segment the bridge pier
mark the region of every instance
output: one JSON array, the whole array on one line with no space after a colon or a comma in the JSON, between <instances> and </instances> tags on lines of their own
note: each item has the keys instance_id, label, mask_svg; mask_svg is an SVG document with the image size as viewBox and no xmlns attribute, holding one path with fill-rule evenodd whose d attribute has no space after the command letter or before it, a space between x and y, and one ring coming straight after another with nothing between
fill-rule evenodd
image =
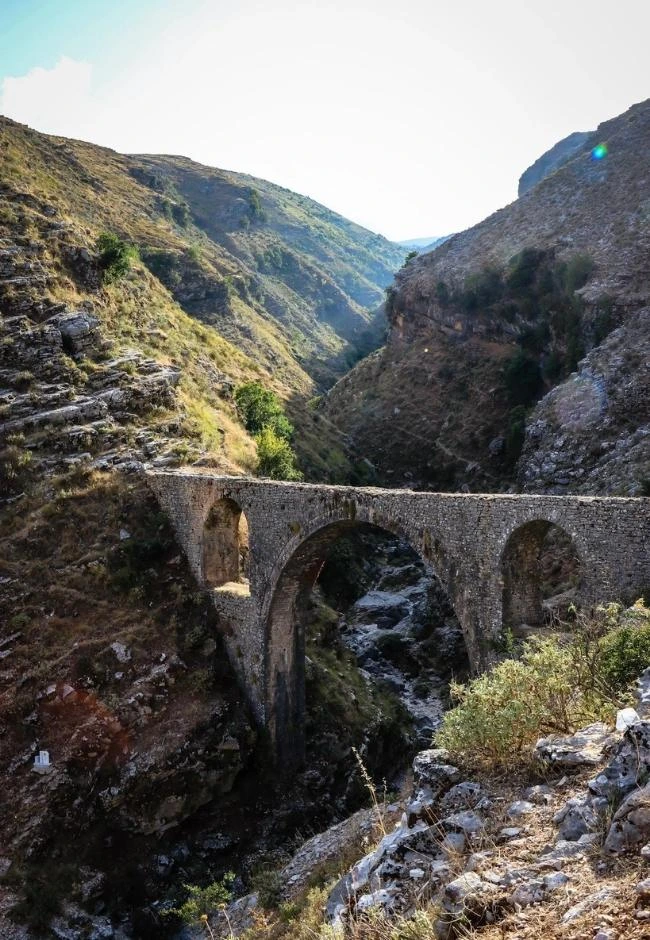
<instances>
[{"instance_id":1,"label":"bridge pier","mask_svg":"<svg viewBox=\"0 0 650 940\"><path fill-rule=\"evenodd\" d=\"M228 654L259 725L267 729L280 763L291 763L302 754L304 711L304 633L300 614L330 548L341 535L359 527L379 529L406 539L438 576L458 616L473 670L481 670L494 658L503 627L504 601L506 617L522 619L539 617L539 550L545 532L556 525L571 539L581 563L582 579L577 588L577 601L585 605L612 600L633 601L650 582L650 561L646 547L650 538L650 498L521 496L482 494L435 494L396 490L324 486L218 476L204 472L161 471L148 473L148 482L168 515L198 583L211 594Z\"/></svg>"}]
</instances>

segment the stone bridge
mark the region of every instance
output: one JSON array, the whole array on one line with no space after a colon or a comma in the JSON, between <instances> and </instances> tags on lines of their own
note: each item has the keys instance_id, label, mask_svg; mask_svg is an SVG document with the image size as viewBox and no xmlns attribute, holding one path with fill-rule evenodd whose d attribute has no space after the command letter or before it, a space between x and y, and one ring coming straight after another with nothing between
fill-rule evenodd
<instances>
[{"instance_id":1,"label":"stone bridge","mask_svg":"<svg viewBox=\"0 0 650 940\"><path fill-rule=\"evenodd\" d=\"M356 527L387 531L407 540L439 578L460 621L472 667L477 670L489 662L505 623L541 624L543 617L538 560L544 539L553 525L569 535L581 566L576 598L582 606L612 599L635 600L650 583L650 499L571 496L463 495L291 483L183 471L149 472L148 481L170 519L199 584L212 595L226 647L260 725L267 728L280 761L290 761L301 755L304 708L304 633L300 615L330 548L338 537Z\"/></svg>"}]
</instances>

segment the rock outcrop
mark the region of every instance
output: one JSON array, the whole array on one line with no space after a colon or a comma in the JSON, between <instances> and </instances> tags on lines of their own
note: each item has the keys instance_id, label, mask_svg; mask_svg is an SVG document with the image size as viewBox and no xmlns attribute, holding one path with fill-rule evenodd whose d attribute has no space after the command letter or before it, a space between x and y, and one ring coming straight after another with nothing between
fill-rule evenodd
<instances>
[{"instance_id":1,"label":"rock outcrop","mask_svg":"<svg viewBox=\"0 0 650 940\"><path fill-rule=\"evenodd\" d=\"M433 252L411 259L398 273L386 305L389 329L386 348L363 361L334 387L323 404L324 415L348 435L351 447L370 461L380 481L440 489L499 489L517 486L517 460L524 446L518 479L530 492L608 492L623 495L642 491L648 472L648 368L647 329L650 180L646 142L650 133L650 102L644 102L599 127L593 138L609 144L601 159L592 156L591 139L582 142L569 160L512 203L474 227L452 237Z\"/></svg>"}]
</instances>

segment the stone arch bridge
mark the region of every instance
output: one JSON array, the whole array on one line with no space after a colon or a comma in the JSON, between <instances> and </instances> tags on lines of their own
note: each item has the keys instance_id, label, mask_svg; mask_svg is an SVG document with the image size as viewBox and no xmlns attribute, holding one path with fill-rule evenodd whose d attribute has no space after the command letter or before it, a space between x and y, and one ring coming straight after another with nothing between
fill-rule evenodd
<instances>
[{"instance_id":1,"label":"stone arch bridge","mask_svg":"<svg viewBox=\"0 0 650 940\"><path fill-rule=\"evenodd\" d=\"M341 534L360 527L384 530L406 539L441 580L460 622L472 667L477 670L489 662L506 619L535 625L543 620L538 562L543 541L551 525L559 526L571 539L580 562L581 578L577 588L577 601L584 606L611 599L634 600L650 583L650 499L634 498L434 493L291 483L181 471L148 472L147 479L169 517L199 585L211 592L227 650L259 724L267 729L279 760L285 763L301 756L304 707L304 639L300 613L331 546Z\"/></svg>"}]
</instances>

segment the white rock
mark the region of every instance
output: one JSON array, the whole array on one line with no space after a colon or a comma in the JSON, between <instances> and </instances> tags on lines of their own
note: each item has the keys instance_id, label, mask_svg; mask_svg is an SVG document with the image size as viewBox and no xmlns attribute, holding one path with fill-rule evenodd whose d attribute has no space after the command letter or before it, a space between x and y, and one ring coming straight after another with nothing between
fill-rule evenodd
<instances>
[{"instance_id":1,"label":"white rock","mask_svg":"<svg viewBox=\"0 0 650 940\"><path fill-rule=\"evenodd\" d=\"M390 908L393 906L395 898L395 891L385 889L381 889L371 893L363 895L357 900L356 907L357 911L362 911L377 907Z\"/></svg>"},{"instance_id":2,"label":"white rock","mask_svg":"<svg viewBox=\"0 0 650 940\"><path fill-rule=\"evenodd\" d=\"M629 708L622 709L617 712L616 725L616 730L622 732L632 725L641 720L635 709L628 707Z\"/></svg>"},{"instance_id":3,"label":"white rock","mask_svg":"<svg viewBox=\"0 0 650 940\"><path fill-rule=\"evenodd\" d=\"M535 809L534 805L528 801L524 800L517 800L507 809L507 815L512 818L515 818L532 813Z\"/></svg>"},{"instance_id":4,"label":"white rock","mask_svg":"<svg viewBox=\"0 0 650 940\"><path fill-rule=\"evenodd\" d=\"M111 648L117 659L120 663L128 663L131 659L131 653L124 644L117 641L111 644Z\"/></svg>"},{"instance_id":5,"label":"white rock","mask_svg":"<svg viewBox=\"0 0 650 940\"><path fill-rule=\"evenodd\" d=\"M562 924L570 923L583 915L602 902L608 899L613 894L613 889L609 888L603 888L598 891L589 895L581 902L573 906L565 913L561 919Z\"/></svg>"}]
</instances>

